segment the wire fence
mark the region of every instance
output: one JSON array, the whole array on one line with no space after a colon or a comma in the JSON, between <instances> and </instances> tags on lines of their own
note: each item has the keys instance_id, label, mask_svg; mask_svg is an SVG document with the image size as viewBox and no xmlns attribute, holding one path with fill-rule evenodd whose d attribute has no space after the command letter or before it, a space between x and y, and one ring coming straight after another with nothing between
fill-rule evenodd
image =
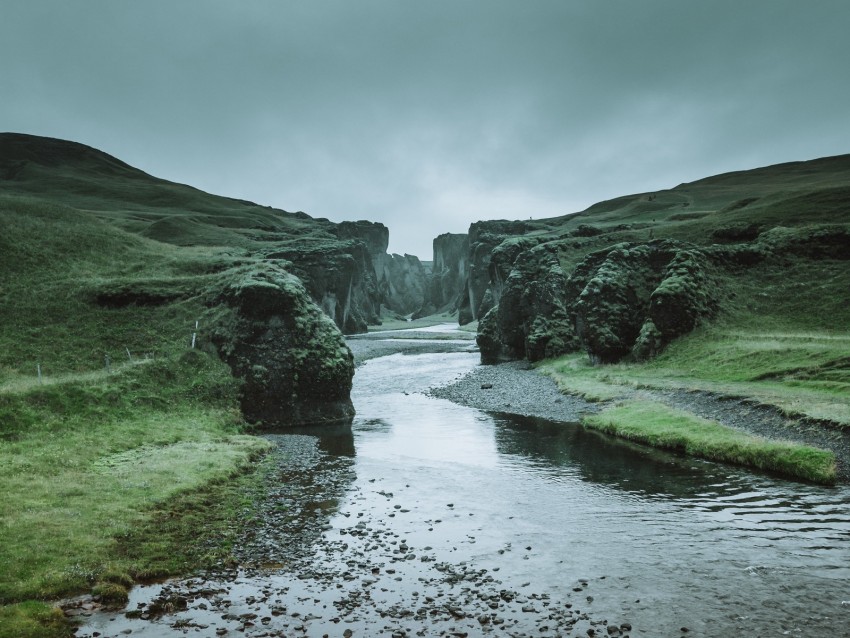
<instances>
[{"instance_id":1,"label":"wire fence","mask_svg":"<svg viewBox=\"0 0 850 638\"><path fill-rule=\"evenodd\" d=\"M0 382L0 393L14 393L28 390L38 386L58 384L73 381L94 381L103 380L132 366L146 363L165 356L162 349L135 353L125 346L122 353L117 358L113 358L114 354L104 353L102 361L99 367L85 372L61 372L50 374L49 369L39 361L34 364L34 377L17 371L7 379ZM187 349L196 349L199 344L198 338L200 327L200 322L195 320L193 329L188 336L186 342Z\"/></svg>"}]
</instances>

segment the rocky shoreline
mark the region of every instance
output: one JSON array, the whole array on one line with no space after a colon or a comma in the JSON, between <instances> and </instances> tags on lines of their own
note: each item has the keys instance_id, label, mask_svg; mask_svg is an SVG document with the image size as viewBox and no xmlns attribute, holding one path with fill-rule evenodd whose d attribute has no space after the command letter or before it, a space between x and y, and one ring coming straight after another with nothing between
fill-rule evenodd
<instances>
[{"instance_id":1,"label":"rocky shoreline","mask_svg":"<svg viewBox=\"0 0 850 638\"><path fill-rule=\"evenodd\" d=\"M495 365L483 365L476 368L470 373L448 385L430 389L428 395L486 411L537 417L564 422L580 422L582 414L599 411L599 405L575 396L562 394L551 379L536 372L527 361L514 361Z\"/></svg>"},{"instance_id":2,"label":"rocky shoreline","mask_svg":"<svg viewBox=\"0 0 850 638\"><path fill-rule=\"evenodd\" d=\"M234 548L235 563L185 579L133 589L130 603L124 611L100 612L104 621L83 627L77 636L93 638L144 632L145 626L175 637L192 630L214 635L276 636L383 635L402 638L416 635L467 636L494 634L512 636L553 635L634 636L629 616L604 618L591 612L596 587L606 587L601 575L575 579L562 597L502 578L498 568L487 569L465 559L447 563L430 544L415 541L454 518L474 515L449 502L442 517L417 520L416 498L394 477L371 478L365 487L355 487L354 442L350 428L342 426L332 430L304 430L282 435L266 434L273 447L261 470L263 486ZM454 382L428 389L427 395L484 410L570 422L578 422L582 415L600 409L600 404L561 394L552 380L536 372L527 362L512 362L493 366L478 366ZM385 341L365 338L350 339L358 364L375 357L396 353L471 351L472 343L403 340ZM712 418L730 420L731 416L710 412L721 397L693 396L688 393L659 393L653 398L674 401L697 398L693 404ZM98 612L96 603L87 597L67 605L67 615L85 618ZM533 547L507 543L497 554L529 554ZM386 521L410 518L409 532L391 531ZM352 499L358 505L333 522L342 501ZM726 401L731 415L741 408ZM769 427L770 417L758 419L762 427ZM410 596L389 596L396 588ZM737 417L752 420L752 414ZM473 536L462 542L475 543Z\"/></svg>"},{"instance_id":3,"label":"rocky shoreline","mask_svg":"<svg viewBox=\"0 0 850 638\"><path fill-rule=\"evenodd\" d=\"M500 364L480 366L467 375L446 386L431 389L430 395L486 411L538 417L561 422L579 422L583 414L599 411L607 402L589 402L576 396L562 394L551 379L537 372L528 362L514 361ZM743 398L686 390L629 390L621 398L637 398L658 401L701 417L714 420L729 427L769 439L788 440L832 451L836 455L838 480L843 483L850 482L850 432L819 423L807 418L786 415L778 409Z\"/></svg>"}]
</instances>

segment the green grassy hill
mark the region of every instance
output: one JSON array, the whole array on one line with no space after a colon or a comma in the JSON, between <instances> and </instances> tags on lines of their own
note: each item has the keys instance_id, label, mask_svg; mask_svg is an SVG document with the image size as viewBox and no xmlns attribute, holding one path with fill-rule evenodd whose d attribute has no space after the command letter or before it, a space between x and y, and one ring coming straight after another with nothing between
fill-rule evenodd
<instances>
[{"instance_id":1,"label":"green grassy hill","mask_svg":"<svg viewBox=\"0 0 850 638\"><path fill-rule=\"evenodd\" d=\"M191 187L156 178L96 149L72 142L4 132L0 137L0 195L56 203L86 212L136 234L176 245L259 248L266 242L283 243L308 240L325 241L336 239L331 221L314 219L303 213L292 213L239 200L209 194Z\"/></svg>"},{"instance_id":2,"label":"green grassy hill","mask_svg":"<svg viewBox=\"0 0 850 638\"><path fill-rule=\"evenodd\" d=\"M571 230L583 224L591 224L606 231L624 224L639 224L642 228L655 229L657 234L698 240L701 232L731 223L796 225L810 223L829 223L847 214L847 203L850 198L850 154L801 162L794 162L713 176L666 190L630 195L598 203L577 214L545 220L550 229Z\"/></svg>"},{"instance_id":3,"label":"green grassy hill","mask_svg":"<svg viewBox=\"0 0 850 638\"><path fill-rule=\"evenodd\" d=\"M302 305L287 309L304 343L288 344L286 354L323 362L309 348L337 350L342 337L285 271L291 263L265 257L266 250L338 244L333 223L209 194L149 176L104 153L79 144L16 134L0 134L0 491L0 636L66 635L68 627L43 604L31 602L94 589L120 601L131 579L175 573L216 561L226 561L235 518L246 509L244 493L231 489L233 477L254 467L254 460L266 447L262 439L247 436L239 399L253 379L237 379L222 359L222 340L237 340L225 330L253 330L251 322L261 322L265 307L235 308L255 288ZM335 382L336 369L317 370ZM120 538L136 538L130 552ZM199 528L205 538L195 543Z\"/></svg>"},{"instance_id":4,"label":"green grassy hill","mask_svg":"<svg viewBox=\"0 0 850 638\"><path fill-rule=\"evenodd\" d=\"M548 358L541 367L554 376L564 390L602 401L625 402L610 414L628 420L670 420L667 409L647 410L628 407L636 391L700 390L715 396L740 396L800 418L799 431L814 427L850 428L850 154L718 175L657 192L635 194L601 202L577 214L531 222L479 222L470 236L471 283L484 272L490 291L477 290L480 346L487 359L527 357L533 360ZM599 418L609 431L628 431ZM847 459L839 462L839 473L848 476ZM828 471L817 480L830 480Z\"/></svg>"}]
</instances>

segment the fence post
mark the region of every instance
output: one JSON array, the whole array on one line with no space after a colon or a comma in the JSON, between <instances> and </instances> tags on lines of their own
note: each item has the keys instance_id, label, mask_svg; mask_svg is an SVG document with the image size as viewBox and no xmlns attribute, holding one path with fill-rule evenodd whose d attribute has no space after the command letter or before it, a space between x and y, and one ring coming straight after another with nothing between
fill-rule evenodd
<instances>
[{"instance_id":1,"label":"fence post","mask_svg":"<svg viewBox=\"0 0 850 638\"><path fill-rule=\"evenodd\" d=\"M43 383L42 374L40 363L37 363L37 372L39 386Z\"/></svg>"},{"instance_id":2,"label":"fence post","mask_svg":"<svg viewBox=\"0 0 850 638\"><path fill-rule=\"evenodd\" d=\"M133 360L132 356L128 348L125 347L125 348L128 358L128 359L131 363Z\"/></svg>"}]
</instances>

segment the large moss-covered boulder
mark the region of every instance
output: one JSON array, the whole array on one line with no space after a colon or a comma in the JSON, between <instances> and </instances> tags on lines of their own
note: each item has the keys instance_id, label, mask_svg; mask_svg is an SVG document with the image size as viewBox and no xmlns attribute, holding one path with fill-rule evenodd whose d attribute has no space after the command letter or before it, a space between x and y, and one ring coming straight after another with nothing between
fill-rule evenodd
<instances>
[{"instance_id":1,"label":"large moss-covered boulder","mask_svg":"<svg viewBox=\"0 0 850 638\"><path fill-rule=\"evenodd\" d=\"M642 360L658 353L673 339L692 330L702 319L711 315L716 305L709 258L699 249L687 244L670 240L658 240L645 243L620 243L589 254L567 275L558 256L566 246L563 242L538 243L534 238L513 238L495 249L491 261L491 286L499 305L486 314L479 325L478 342L484 362L521 358L534 361L584 349L595 363L616 362L629 355Z\"/></svg>"},{"instance_id":2,"label":"large moss-covered boulder","mask_svg":"<svg viewBox=\"0 0 850 638\"><path fill-rule=\"evenodd\" d=\"M710 274L709 259L702 251L690 245L670 240L659 240L642 244L620 244L588 256L573 273L569 287L573 290L581 289L572 305L572 315L577 335L591 359L599 363L615 362L630 354L641 360L653 356L675 338L689 332L703 319L713 315L717 302Z\"/></svg>"},{"instance_id":3,"label":"large moss-covered boulder","mask_svg":"<svg viewBox=\"0 0 850 638\"><path fill-rule=\"evenodd\" d=\"M618 246L609 252L606 259L593 274L580 293L573 306L574 325L579 338L592 360L597 362L608 363L617 361L630 352L639 333L645 317L650 293L657 277L647 263L648 251L645 246L634 247Z\"/></svg>"},{"instance_id":4,"label":"large moss-covered boulder","mask_svg":"<svg viewBox=\"0 0 850 638\"><path fill-rule=\"evenodd\" d=\"M352 355L335 323L314 304L301 281L276 264L265 262L228 273L209 300L215 311L212 339L224 361L228 363L236 377L242 380L241 407L246 420L270 427L339 422L352 419L354 412L350 397L354 367Z\"/></svg>"},{"instance_id":5,"label":"large moss-covered boulder","mask_svg":"<svg viewBox=\"0 0 850 638\"><path fill-rule=\"evenodd\" d=\"M512 241L502 250L495 251L491 266L492 276L499 284L491 286L499 303L480 320L478 342L483 361L488 362L506 359L527 358L532 361L560 355L575 349L577 342L569 315L565 291L566 278L556 255L545 245L522 251L523 247L533 246L538 242ZM508 269L508 257L513 254L515 261Z\"/></svg>"}]
</instances>

